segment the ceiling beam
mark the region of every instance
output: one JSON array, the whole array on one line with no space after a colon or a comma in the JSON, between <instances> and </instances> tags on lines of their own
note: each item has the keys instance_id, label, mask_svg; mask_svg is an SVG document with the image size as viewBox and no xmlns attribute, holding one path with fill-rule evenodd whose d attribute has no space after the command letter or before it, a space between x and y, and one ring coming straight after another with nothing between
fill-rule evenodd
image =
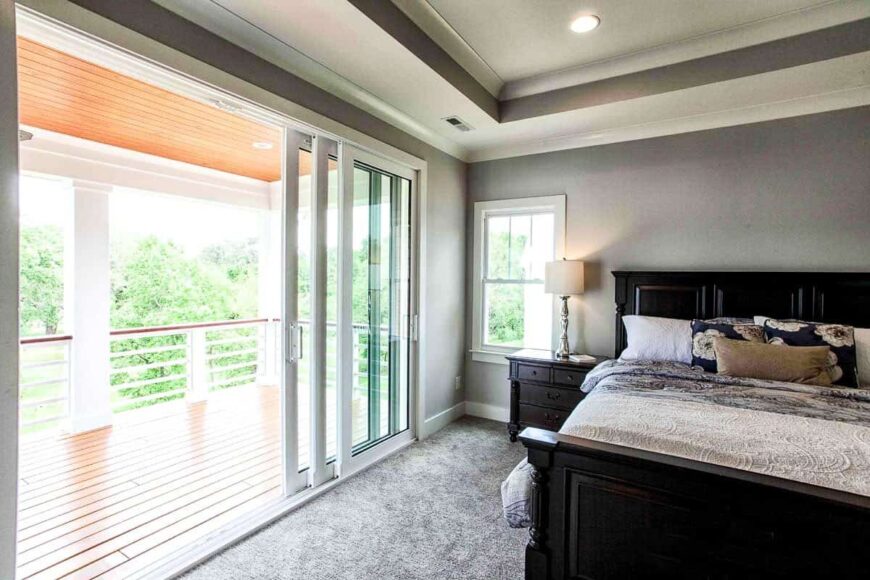
<instances>
[{"instance_id":1,"label":"ceiling beam","mask_svg":"<svg viewBox=\"0 0 870 580\"><path fill-rule=\"evenodd\" d=\"M645 97L779 70L863 52L870 51L870 18L786 38L679 63L500 102L500 121L504 123Z\"/></svg>"},{"instance_id":2,"label":"ceiling beam","mask_svg":"<svg viewBox=\"0 0 870 580\"><path fill-rule=\"evenodd\" d=\"M489 116L497 121L499 120L499 101L464 68L458 63L399 8L391 2L383 0L347 0L354 6L433 70L474 103Z\"/></svg>"}]
</instances>

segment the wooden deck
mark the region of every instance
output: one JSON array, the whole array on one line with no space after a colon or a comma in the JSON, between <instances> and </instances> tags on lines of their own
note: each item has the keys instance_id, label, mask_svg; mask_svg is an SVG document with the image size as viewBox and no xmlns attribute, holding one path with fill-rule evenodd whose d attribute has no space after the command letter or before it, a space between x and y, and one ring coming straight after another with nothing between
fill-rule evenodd
<instances>
[{"instance_id":1,"label":"wooden deck","mask_svg":"<svg viewBox=\"0 0 870 580\"><path fill-rule=\"evenodd\" d=\"M211 533L246 512L281 497L281 453L278 387L245 387L215 394L207 402L188 405L182 402L123 414L114 427L77 435L22 442L20 464L18 578L124 578Z\"/></svg>"}]
</instances>

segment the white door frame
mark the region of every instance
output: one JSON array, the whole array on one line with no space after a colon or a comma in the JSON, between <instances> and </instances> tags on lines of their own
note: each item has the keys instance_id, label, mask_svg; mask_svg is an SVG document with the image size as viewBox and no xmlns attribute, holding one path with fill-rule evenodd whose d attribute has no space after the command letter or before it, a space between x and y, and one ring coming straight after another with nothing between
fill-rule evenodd
<instances>
[{"instance_id":1,"label":"white door frame","mask_svg":"<svg viewBox=\"0 0 870 580\"><path fill-rule=\"evenodd\" d=\"M0 354L0 578L14 578L16 553L18 466L18 435L19 325L19 274L18 122L16 59L16 32L15 5L13 0L0 0L0 70L4 71L0 78L0 249Z\"/></svg>"},{"instance_id":2,"label":"white door frame","mask_svg":"<svg viewBox=\"0 0 870 580\"><path fill-rule=\"evenodd\" d=\"M407 167L345 143L340 151L339 268L339 386L338 399L341 412L338 446L338 468L341 477L346 477L415 440L420 423L418 410L419 392L418 368L419 342L412 333L409 342L409 406L408 429L391 437L385 441L356 454L352 454L352 415L351 411L353 363L352 309L353 227L353 181L354 165L356 161L409 180L411 184L411 269L410 314L412 327L417 327L419 306L418 297L418 254L420 247L417 241L418 224L417 213L420 202L417 185L419 173Z\"/></svg>"},{"instance_id":3,"label":"white door frame","mask_svg":"<svg viewBox=\"0 0 870 580\"><path fill-rule=\"evenodd\" d=\"M309 366L310 388L310 448L308 478L308 486L316 487L335 477L335 464L327 464L326 446L327 416L326 386L327 380L326 348L327 344L327 257L328 169L330 156L338 157L338 144L324 136L313 137L312 147L311 224L310 240L311 256L310 291L311 299L310 336L312 359Z\"/></svg>"},{"instance_id":4,"label":"white door frame","mask_svg":"<svg viewBox=\"0 0 870 580\"><path fill-rule=\"evenodd\" d=\"M298 453L298 429L299 419L298 396L298 361L301 355L301 328L298 319L298 237L299 179L299 151L307 139L306 135L288 128L283 133L282 184L282 211L283 215L282 242L282 263L284 267L282 282L282 343L283 367L281 393L282 452L284 475L284 496L290 496L307 487L307 475L299 472Z\"/></svg>"}]
</instances>

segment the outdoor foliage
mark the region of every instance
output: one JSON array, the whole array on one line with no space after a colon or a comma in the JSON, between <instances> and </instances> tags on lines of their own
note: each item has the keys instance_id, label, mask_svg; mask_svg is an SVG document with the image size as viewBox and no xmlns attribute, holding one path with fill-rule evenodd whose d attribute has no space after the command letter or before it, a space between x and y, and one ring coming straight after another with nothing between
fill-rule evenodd
<instances>
[{"instance_id":1,"label":"outdoor foliage","mask_svg":"<svg viewBox=\"0 0 870 580\"><path fill-rule=\"evenodd\" d=\"M487 287L487 309L488 343L507 346L522 346L524 335L524 287L516 284L503 284L489 283ZM526 235L514 235L512 240L508 233L496 233L488 238L488 262L490 270L487 274L487 278L496 279L516 279L525 277L525 273L521 260L522 256L521 252L511 251L512 243L514 249L526 247Z\"/></svg>"},{"instance_id":2,"label":"outdoor foliage","mask_svg":"<svg viewBox=\"0 0 870 580\"><path fill-rule=\"evenodd\" d=\"M243 299L251 292L240 292L242 286L252 282L256 289L256 262L252 269L243 254L235 254L236 263L225 259L231 254L222 252L220 247L212 247L204 256L219 257L217 263L206 258L193 258L186 256L181 248L172 242L166 242L150 236L140 240L128 254L118 253L113 257L112 303L111 318L113 328L124 328L235 319L256 316L256 304L246 304Z\"/></svg>"},{"instance_id":3,"label":"outdoor foliage","mask_svg":"<svg viewBox=\"0 0 870 580\"><path fill-rule=\"evenodd\" d=\"M197 257L188 257L178 245L149 236L140 240L128 251L118 250L113 257L112 304L111 319L113 328L125 328L252 318L257 315L257 256L255 239L209 246ZM178 348L113 358L113 368L177 361L178 363L144 370L137 373L113 373L111 380L112 385L186 374L185 357L188 337L183 333L164 336L140 338L113 342L113 352L120 352L178 345ZM211 332L210 337L221 339L234 337L251 338L244 342L210 346L208 355L251 348L257 343L252 328ZM182 389L186 384L185 377L172 380L123 389L118 392L119 397L131 399ZM213 360L213 367L226 366L250 362L251 366L226 371L217 376L220 380L249 374L256 363L256 354L228 356ZM132 403L124 409L181 397L184 393L176 393L145 402Z\"/></svg>"},{"instance_id":4,"label":"outdoor foliage","mask_svg":"<svg viewBox=\"0 0 870 580\"><path fill-rule=\"evenodd\" d=\"M60 227L52 225L22 227L20 234L21 238L20 255L20 324L22 336L50 335L57 333L63 314L63 233Z\"/></svg>"},{"instance_id":5,"label":"outdoor foliage","mask_svg":"<svg viewBox=\"0 0 870 580\"><path fill-rule=\"evenodd\" d=\"M206 247L198 256L190 256L176 243L150 236L112 245L110 326L117 329L252 318L258 315L258 240L230 241ZM21 325L24 336L56 333L63 316L63 232L57 226L41 226L21 229ZM168 365L131 372L113 372L111 385L183 375L187 372L185 361L188 337L183 333L112 341L112 369L161 363ZM182 392L146 401L133 401L125 406L123 401L183 389L186 385L186 377L122 389L113 394L113 401L124 410L182 397ZM368 322L368 244L364 243L353 255L353 319L356 324ZM209 346L208 355L253 348L257 343L256 329L247 328L208 332L209 339L243 338L244 342ZM212 368L251 362L249 366L222 372L214 376L217 381L250 374L257 361L256 353L244 355L230 355L212 360ZM337 250L330 248L327 261L327 317L331 322L337 320ZM301 254L299 261L300 319L307 320L310 315L310 258ZM160 347L160 351L123 356L119 353ZM367 344L361 340L361 364L366 365ZM230 382L221 388L228 388L238 384Z\"/></svg>"}]
</instances>

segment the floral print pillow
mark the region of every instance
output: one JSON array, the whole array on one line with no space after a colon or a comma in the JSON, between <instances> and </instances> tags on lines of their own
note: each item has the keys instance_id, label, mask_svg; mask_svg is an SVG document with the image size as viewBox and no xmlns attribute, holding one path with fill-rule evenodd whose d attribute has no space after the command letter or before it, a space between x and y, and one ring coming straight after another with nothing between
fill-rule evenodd
<instances>
[{"instance_id":1,"label":"floral print pillow","mask_svg":"<svg viewBox=\"0 0 870 580\"><path fill-rule=\"evenodd\" d=\"M765 321L764 330L767 341L773 344L783 344L791 346L830 346L828 372L834 385L858 387L859 383L857 368L857 358L853 327L839 324L829 324L792 320L781 320L769 319Z\"/></svg>"},{"instance_id":2,"label":"floral print pillow","mask_svg":"<svg viewBox=\"0 0 870 580\"><path fill-rule=\"evenodd\" d=\"M721 318L711 320L692 320L692 365L701 367L708 372L717 372L716 356L713 347L714 338L719 337L756 342L764 342L764 330L762 326L750 323L741 323L723 322Z\"/></svg>"}]
</instances>

